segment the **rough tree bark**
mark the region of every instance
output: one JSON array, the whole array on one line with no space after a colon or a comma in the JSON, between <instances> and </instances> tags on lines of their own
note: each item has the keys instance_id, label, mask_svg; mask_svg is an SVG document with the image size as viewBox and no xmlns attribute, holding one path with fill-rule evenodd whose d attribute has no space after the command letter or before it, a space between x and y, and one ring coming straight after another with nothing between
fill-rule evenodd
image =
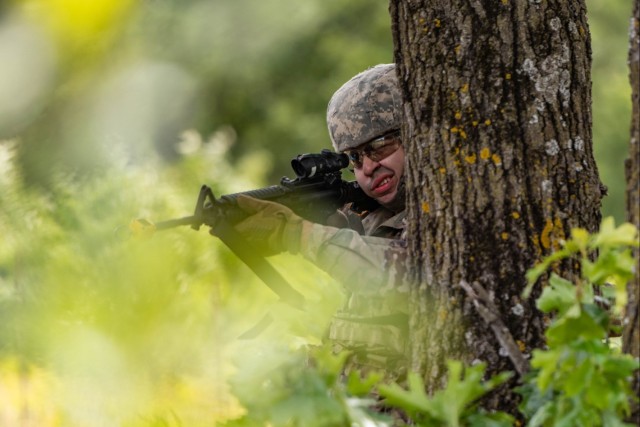
<instances>
[{"instance_id":1,"label":"rough tree bark","mask_svg":"<svg viewBox=\"0 0 640 427\"><path fill-rule=\"evenodd\" d=\"M398 74L404 97L405 118L402 130L406 145L410 251L416 281L411 318L412 368L423 374L431 392L443 385L446 358L486 362L490 373L507 370L526 371L530 350L543 345L544 318L531 300L520 297L526 283L525 271L555 248L574 226L594 231L600 223L600 207L603 190L592 153L590 60L590 40L584 0L513 1L509 0L391 0L390 9ZM505 387L485 402L490 407L514 410L516 397Z\"/></svg>"},{"instance_id":2,"label":"rough tree bark","mask_svg":"<svg viewBox=\"0 0 640 427\"><path fill-rule=\"evenodd\" d=\"M627 197L627 220L640 229L640 1L636 0L630 25L630 42L629 57L630 80L632 91L632 111L630 149L630 157L626 163ZM640 295L640 251L635 249L635 258L638 262L635 278L628 284L629 300L625 313L623 333L623 351L636 357L640 357L640 317L639 313ZM636 395L640 397L640 371L636 371L635 384ZM635 404L633 419L640 423L640 408Z\"/></svg>"}]
</instances>

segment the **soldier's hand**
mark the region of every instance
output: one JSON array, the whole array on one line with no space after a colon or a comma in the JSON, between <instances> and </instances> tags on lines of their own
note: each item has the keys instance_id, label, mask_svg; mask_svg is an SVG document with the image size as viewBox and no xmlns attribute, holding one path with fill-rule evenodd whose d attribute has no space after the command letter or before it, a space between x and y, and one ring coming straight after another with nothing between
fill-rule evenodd
<instances>
[{"instance_id":1,"label":"soldier's hand","mask_svg":"<svg viewBox=\"0 0 640 427\"><path fill-rule=\"evenodd\" d=\"M265 255L268 256L287 251L295 254L299 251L302 229L304 220L287 207L283 205L246 196L240 195L237 199L238 207L249 216L233 227L244 237Z\"/></svg>"},{"instance_id":2,"label":"soldier's hand","mask_svg":"<svg viewBox=\"0 0 640 427\"><path fill-rule=\"evenodd\" d=\"M364 235L365 233L364 227L361 219L359 215L351 211L338 210L328 217L326 221L326 225L337 228L348 228L358 232L360 235Z\"/></svg>"}]
</instances>

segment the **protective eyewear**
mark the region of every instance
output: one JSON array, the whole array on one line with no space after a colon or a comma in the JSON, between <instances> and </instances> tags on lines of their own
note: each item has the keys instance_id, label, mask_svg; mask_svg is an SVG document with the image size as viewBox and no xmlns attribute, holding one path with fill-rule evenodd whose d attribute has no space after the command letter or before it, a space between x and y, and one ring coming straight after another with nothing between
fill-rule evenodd
<instances>
[{"instance_id":1,"label":"protective eyewear","mask_svg":"<svg viewBox=\"0 0 640 427\"><path fill-rule=\"evenodd\" d=\"M401 146L400 131L394 131L383 136L372 140L368 142L361 148L346 150L344 151L348 156L353 168L360 169L363 165L363 156L367 157L374 162L378 162L391 155Z\"/></svg>"}]
</instances>

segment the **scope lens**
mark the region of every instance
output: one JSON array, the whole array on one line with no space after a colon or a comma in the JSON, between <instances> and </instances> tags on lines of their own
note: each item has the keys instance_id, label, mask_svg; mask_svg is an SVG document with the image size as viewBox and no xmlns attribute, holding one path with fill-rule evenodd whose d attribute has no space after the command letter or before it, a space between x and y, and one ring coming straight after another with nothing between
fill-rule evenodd
<instances>
[{"instance_id":1,"label":"scope lens","mask_svg":"<svg viewBox=\"0 0 640 427\"><path fill-rule=\"evenodd\" d=\"M296 158L291 161L291 165L297 177L303 178L308 177L307 171L300 160Z\"/></svg>"}]
</instances>

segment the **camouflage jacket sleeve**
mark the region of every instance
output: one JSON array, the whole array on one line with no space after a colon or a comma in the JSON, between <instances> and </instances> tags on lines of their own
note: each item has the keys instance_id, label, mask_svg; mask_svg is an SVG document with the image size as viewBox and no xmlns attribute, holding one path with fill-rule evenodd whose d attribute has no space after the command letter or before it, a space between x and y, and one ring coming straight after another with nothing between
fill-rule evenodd
<instances>
[{"instance_id":1,"label":"camouflage jacket sleeve","mask_svg":"<svg viewBox=\"0 0 640 427\"><path fill-rule=\"evenodd\" d=\"M370 236L364 236L353 230L344 228L337 228L310 223L305 223L300 252L308 259L342 283L348 291L360 294L380 295L389 292L406 292L405 278L406 274L405 262L406 258L406 246L403 241L380 237Z\"/></svg>"}]
</instances>

